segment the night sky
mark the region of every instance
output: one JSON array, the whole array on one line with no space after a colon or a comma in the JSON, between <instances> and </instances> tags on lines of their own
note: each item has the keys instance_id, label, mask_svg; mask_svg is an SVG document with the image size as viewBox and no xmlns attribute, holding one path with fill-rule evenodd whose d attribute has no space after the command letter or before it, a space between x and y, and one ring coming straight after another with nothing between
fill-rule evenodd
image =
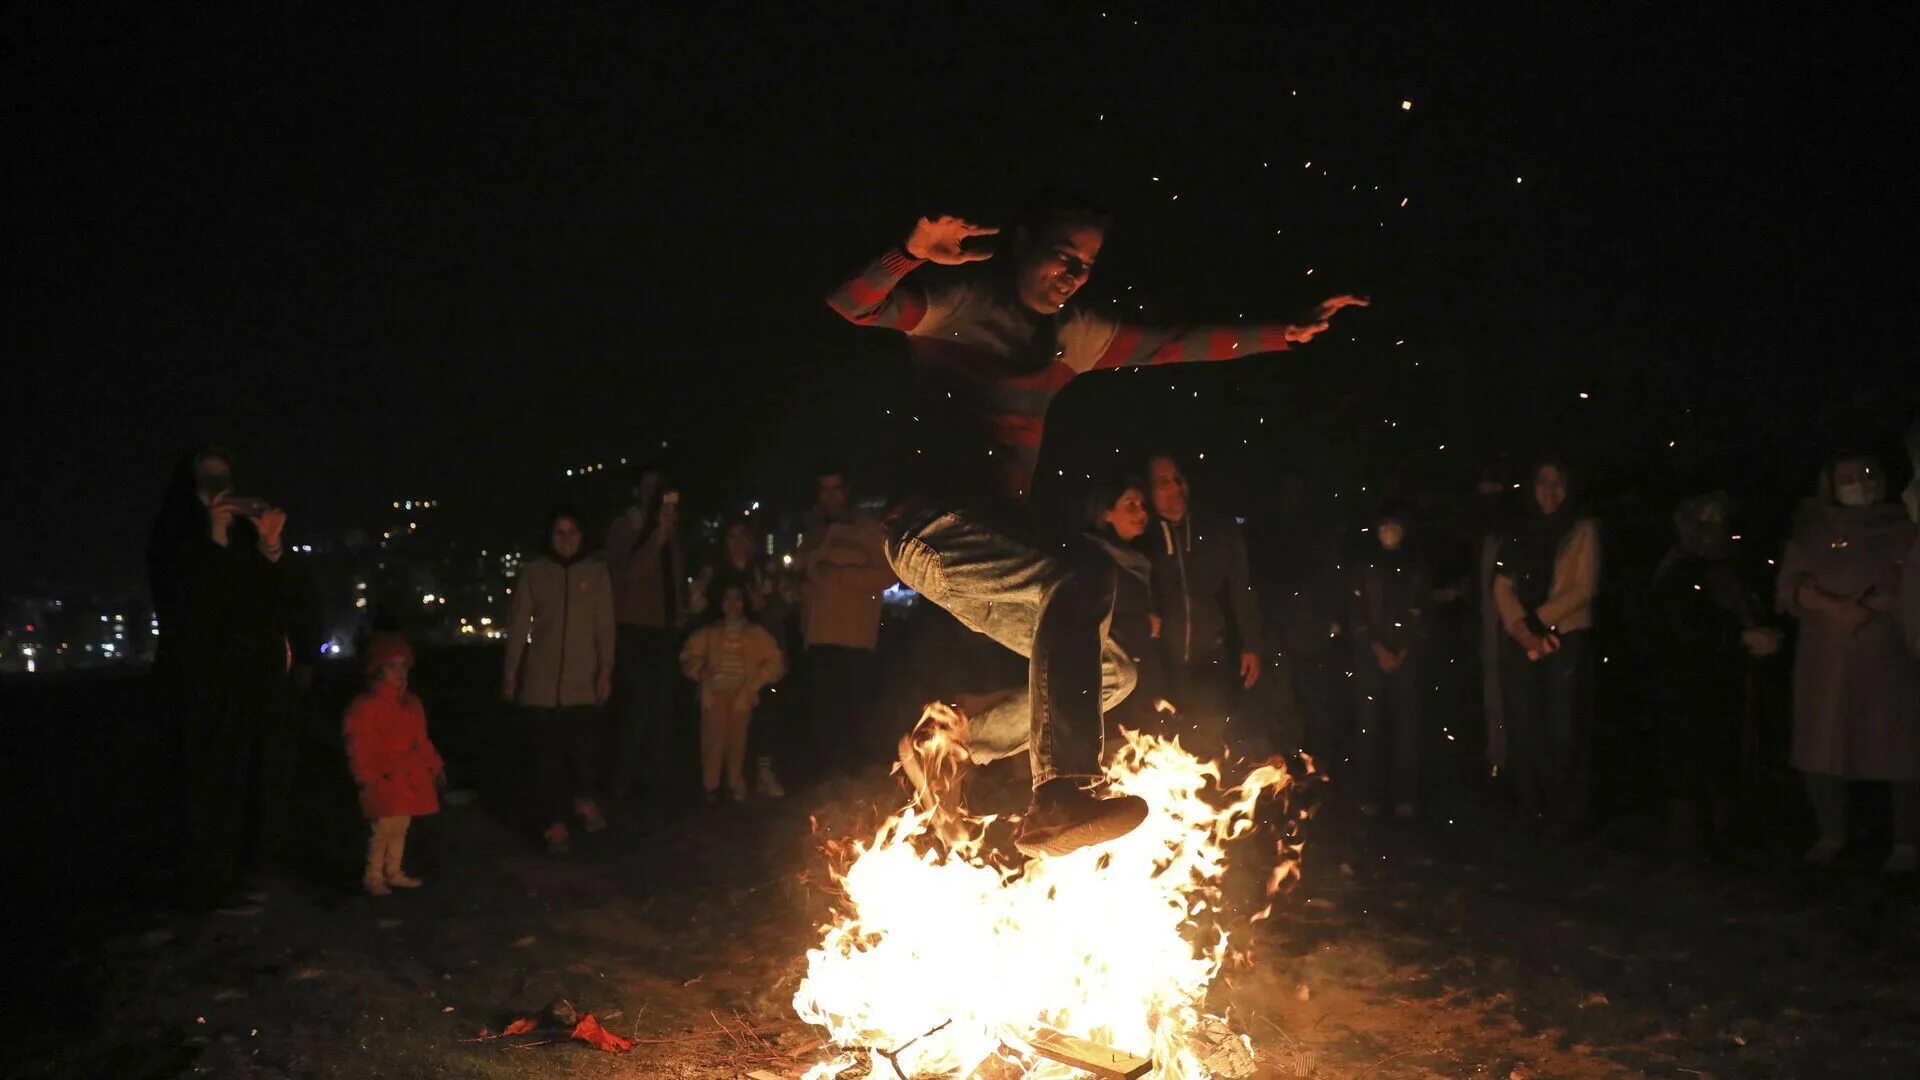
<instances>
[{"instance_id":1,"label":"night sky","mask_svg":"<svg viewBox=\"0 0 1920 1080\"><path fill-rule=\"evenodd\" d=\"M523 536L551 501L604 495L563 481L564 468L638 455L661 442L709 507L748 495L794 502L815 450L864 449L858 429L892 391L897 345L839 322L821 301L836 278L903 237L917 214L946 211L994 221L1033 187L1065 183L1112 205L1119 221L1083 300L1149 322L1298 317L1319 297L1350 290L1375 298L1307 351L1237 364L1317 365L1291 394L1301 415L1348 369L1391 397L1400 358L1421 356L1422 430L1458 430L1462 450L1570 432L1585 453L1643 471L1805 479L1808 457L1843 437L1887 443L1915 406L1911 184L1896 166L1913 140L1905 34L1747 5L1117 5L722 5L679 16L631 5L353 14L336 5L268 4L218 18L143 7L16 6L5 19L8 247L4 410L9 528L0 531L0 588L111 587L138 582L140 545L174 459L206 440L238 448L240 485L289 507L291 540L360 523L394 498L440 498L469 518ZM1646 452L1669 427L1688 443L1668 465ZM1193 375L1232 390L1246 373Z\"/></svg>"}]
</instances>

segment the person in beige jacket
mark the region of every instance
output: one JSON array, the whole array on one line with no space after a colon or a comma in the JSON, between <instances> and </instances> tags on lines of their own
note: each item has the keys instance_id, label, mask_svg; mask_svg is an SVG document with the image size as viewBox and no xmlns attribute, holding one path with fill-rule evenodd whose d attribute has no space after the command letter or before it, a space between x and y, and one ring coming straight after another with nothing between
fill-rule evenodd
<instances>
[{"instance_id":1,"label":"person in beige jacket","mask_svg":"<svg viewBox=\"0 0 1920 1080\"><path fill-rule=\"evenodd\" d=\"M1511 777L1521 810L1529 818L1543 815L1557 832L1576 833L1588 823L1592 749L1593 604L1599 575L1600 539L1596 522L1577 513L1569 496L1570 476L1562 464L1546 461L1532 475L1530 513L1500 545L1492 588L1505 636L1499 663L1504 683L1503 700Z\"/></svg>"},{"instance_id":2,"label":"person in beige jacket","mask_svg":"<svg viewBox=\"0 0 1920 1080\"><path fill-rule=\"evenodd\" d=\"M829 464L818 474L817 503L807 522L797 561L803 578L801 620L812 690L809 757L815 772L830 764L839 768L857 767L879 756L889 742L875 723L878 683L875 654L882 611L882 593L897 580L884 550L884 530L878 521L854 508L847 470Z\"/></svg>"},{"instance_id":3,"label":"person in beige jacket","mask_svg":"<svg viewBox=\"0 0 1920 1080\"><path fill-rule=\"evenodd\" d=\"M501 693L522 708L534 771L534 816L552 853L564 852L570 842L568 820L577 814L590 833L605 826L594 790L595 749L601 707L609 697L614 663L615 633L612 586L606 563L582 556L583 534L577 514L561 509L549 517L547 554L523 565L514 586Z\"/></svg>"},{"instance_id":4,"label":"person in beige jacket","mask_svg":"<svg viewBox=\"0 0 1920 1080\"><path fill-rule=\"evenodd\" d=\"M680 654L683 673L700 687L700 751L703 787L708 804L718 802L723 770L732 800L741 802L748 796L743 766L752 713L761 691L779 680L785 673L785 661L777 642L765 628L749 619L744 587L737 582L722 581L711 604L718 618L693 632Z\"/></svg>"}]
</instances>

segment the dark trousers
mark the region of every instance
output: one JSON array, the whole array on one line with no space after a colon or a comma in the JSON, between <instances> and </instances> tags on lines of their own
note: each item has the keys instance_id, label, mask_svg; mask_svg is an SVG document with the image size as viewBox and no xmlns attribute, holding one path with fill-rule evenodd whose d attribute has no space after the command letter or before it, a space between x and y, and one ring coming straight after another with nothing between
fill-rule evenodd
<instances>
[{"instance_id":1,"label":"dark trousers","mask_svg":"<svg viewBox=\"0 0 1920 1080\"><path fill-rule=\"evenodd\" d=\"M1135 666L1136 677L1135 690L1107 714L1106 719L1109 724L1163 736L1175 734L1168 724L1168 714L1158 708L1159 702L1171 700L1158 640L1143 634L1125 636L1113 633L1114 640L1127 654Z\"/></svg>"},{"instance_id":2,"label":"dark trousers","mask_svg":"<svg viewBox=\"0 0 1920 1080\"><path fill-rule=\"evenodd\" d=\"M530 822L541 828L570 820L576 800L593 800L595 791L594 771L598 733L602 719L600 706L584 705L552 708L528 707L521 709L525 735L525 750L533 768L533 783L529 793L528 808Z\"/></svg>"},{"instance_id":3,"label":"dark trousers","mask_svg":"<svg viewBox=\"0 0 1920 1080\"><path fill-rule=\"evenodd\" d=\"M1413 803L1418 801L1421 701L1420 666L1410 657L1397 672L1382 671L1370 650L1362 650L1355 662L1355 726L1352 759L1362 796L1369 803Z\"/></svg>"},{"instance_id":4,"label":"dark trousers","mask_svg":"<svg viewBox=\"0 0 1920 1080\"><path fill-rule=\"evenodd\" d=\"M1196 657L1185 665L1172 658L1168 662L1171 672L1170 701L1178 711L1170 729L1179 736L1184 747L1203 759L1221 758L1231 744L1258 754L1268 740L1268 734L1251 722L1246 690L1241 681L1238 655L1222 653Z\"/></svg>"},{"instance_id":5,"label":"dark trousers","mask_svg":"<svg viewBox=\"0 0 1920 1080\"><path fill-rule=\"evenodd\" d=\"M812 645L806 649L811 685L811 720L807 746L800 749L808 772L817 775L829 770L854 768L879 759L881 738L875 731L875 700L878 694L875 657L872 650L836 645Z\"/></svg>"},{"instance_id":6,"label":"dark trousers","mask_svg":"<svg viewBox=\"0 0 1920 1080\"><path fill-rule=\"evenodd\" d=\"M1041 551L1008 522L994 522L986 515L939 513L915 521L891 523L887 543L888 559L901 581L969 627L1029 660L1026 694L1014 694L970 721L973 759L982 763L1028 750L1035 786L1054 779L1099 777L1104 743L1103 713L1126 699L1137 681L1132 660L1107 634L1114 602L1116 571L1109 555L1074 544L1057 555Z\"/></svg>"},{"instance_id":7,"label":"dark trousers","mask_svg":"<svg viewBox=\"0 0 1920 1080\"><path fill-rule=\"evenodd\" d=\"M1576 631L1562 635L1560 650L1532 661L1512 639L1504 639L1500 658L1510 774L1520 809L1529 816L1544 813L1556 826L1576 827L1585 822L1589 811L1593 735L1591 632Z\"/></svg>"},{"instance_id":8,"label":"dark trousers","mask_svg":"<svg viewBox=\"0 0 1920 1080\"><path fill-rule=\"evenodd\" d=\"M607 781L608 794L620 799L638 794L656 806L664 806L674 777L689 770L671 768L674 741L674 689L678 676L678 635L674 630L624 624L617 626L613 693L610 714L613 757Z\"/></svg>"},{"instance_id":9,"label":"dark trousers","mask_svg":"<svg viewBox=\"0 0 1920 1080\"><path fill-rule=\"evenodd\" d=\"M282 689L264 687L255 693L239 692L202 696L183 716L180 758L184 791L183 897L190 906L209 907L230 899L262 857L287 839L284 794L289 778L292 746Z\"/></svg>"},{"instance_id":10,"label":"dark trousers","mask_svg":"<svg viewBox=\"0 0 1920 1080\"><path fill-rule=\"evenodd\" d=\"M749 730L747 751L749 764L756 765L760 762L784 762L792 757L793 732L790 717L790 700L795 693L796 678L788 677L762 690L759 704L754 709L752 725Z\"/></svg>"}]
</instances>

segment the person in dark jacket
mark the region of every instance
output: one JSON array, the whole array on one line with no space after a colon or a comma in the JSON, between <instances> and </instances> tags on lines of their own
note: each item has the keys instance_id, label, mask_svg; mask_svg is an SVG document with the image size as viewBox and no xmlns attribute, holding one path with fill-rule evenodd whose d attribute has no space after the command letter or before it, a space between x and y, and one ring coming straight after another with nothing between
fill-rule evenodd
<instances>
[{"instance_id":1,"label":"person in dark jacket","mask_svg":"<svg viewBox=\"0 0 1920 1080\"><path fill-rule=\"evenodd\" d=\"M286 838L280 811L290 737L287 702L293 643L318 636L298 623L311 606L297 594L305 578L295 573L283 546L284 511L234 495L232 452L207 446L186 456L176 468L146 548L149 580L160 633L154 674L178 731L178 767L184 795L179 878L185 903L194 908L253 913L259 901L237 893L265 847Z\"/></svg>"},{"instance_id":2,"label":"person in dark jacket","mask_svg":"<svg viewBox=\"0 0 1920 1080\"><path fill-rule=\"evenodd\" d=\"M1676 854L1690 854L1704 841L1712 844L1729 824L1730 796L1738 771L1743 725L1750 713L1751 658L1775 655L1783 640L1780 630L1766 625L1763 606L1742 579L1731 558L1730 501L1724 492L1716 491L1682 500L1675 512L1676 543L1655 572L1646 620L1641 629L1662 748L1670 803L1670 844Z\"/></svg>"},{"instance_id":3,"label":"person in dark jacket","mask_svg":"<svg viewBox=\"0 0 1920 1080\"><path fill-rule=\"evenodd\" d=\"M1244 691L1253 687L1260 677L1263 642L1260 614L1243 536L1232 517L1191 510L1188 481L1179 463L1168 454L1150 458L1148 479L1156 518L1145 541L1152 564L1155 605L1163 620L1161 642L1171 692L1168 696L1188 724L1198 724L1212 732L1200 745L1211 751L1225 736L1226 726Z\"/></svg>"},{"instance_id":4,"label":"person in dark jacket","mask_svg":"<svg viewBox=\"0 0 1920 1080\"><path fill-rule=\"evenodd\" d=\"M1379 817L1383 806L1391 803L1396 819L1411 820L1417 814L1423 662L1427 654L1428 634L1425 613L1430 598L1429 573L1424 563L1408 553L1405 518L1389 510L1375 517L1370 550L1358 555L1349 572L1348 628L1353 651L1356 726L1352 760L1363 793L1362 816ZM1383 770L1383 758L1391 764Z\"/></svg>"},{"instance_id":5,"label":"person in dark jacket","mask_svg":"<svg viewBox=\"0 0 1920 1080\"><path fill-rule=\"evenodd\" d=\"M616 625L615 682L609 710L611 743L606 792L613 800L639 799L654 813L666 812L672 804L675 710L679 637L688 617L687 569L680 527L681 495L661 466L641 464L632 471L631 500L607 529L605 555L613 590Z\"/></svg>"}]
</instances>

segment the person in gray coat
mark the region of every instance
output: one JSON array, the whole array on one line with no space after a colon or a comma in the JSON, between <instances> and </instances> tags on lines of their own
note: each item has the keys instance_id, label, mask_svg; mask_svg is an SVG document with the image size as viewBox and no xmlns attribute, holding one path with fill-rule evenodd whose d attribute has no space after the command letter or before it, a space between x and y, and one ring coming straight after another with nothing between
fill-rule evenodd
<instances>
[{"instance_id":1,"label":"person in gray coat","mask_svg":"<svg viewBox=\"0 0 1920 1080\"><path fill-rule=\"evenodd\" d=\"M605 825L594 791L595 740L602 706L610 695L614 662L615 625L611 581L606 562L582 556L583 534L578 515L562 508L549 515L546 555L524 564L515 583L505 659L502 695L521 707L534 768L533 814L550 852L565 852L570 840L568 821L576 814L590 833Z\"/></svg>"},{"instance_id":2,"label":"person in gray coat","mask_svg":"<svg viewBox=\"0 0 1920 1080\"><path fill-rule=\"evenodd\" d=\"M1848 781L1863 780L1889 783L1892 793L1894 847L1883 867L1888 873L1912 873L1920 863L1920 692L1920 668L1910 650L1899 594L1904 563L1914 546L1915 528L1900 505L1889 500L1882 465L1870 455L1853 454L1837 457L1822 471L1817 498L1802 506L1780 566L1775 598L1781 610L1799 619L1793 687L1792 765L1803 773L1821 835L1805 857L1816 865L1831 862L1847 842Z\"/></svg>"}]
</instances>

